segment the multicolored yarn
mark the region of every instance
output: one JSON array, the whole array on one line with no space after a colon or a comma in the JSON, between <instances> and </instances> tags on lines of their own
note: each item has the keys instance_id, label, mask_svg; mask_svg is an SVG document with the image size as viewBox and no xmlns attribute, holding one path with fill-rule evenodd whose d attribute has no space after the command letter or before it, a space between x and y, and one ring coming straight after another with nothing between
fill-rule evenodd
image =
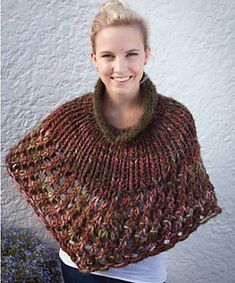
<instances>
[{"instance_id":1,"label":"multicolored yarn","mask_svg":"<svg viewBox=\"0 0 235 283\"><path fill-rule=\"evenodd\" d=\"M63 250L67 252L81 271L88 272L99 270L106 270L111 267L120 267L160 253L173 247L176 243L185 239L202 224L222 211L218 205L214 189L207 174L202 160L193 117L186 107L172 98L158 94L151 80L147 79L140 87L145 103L144 113L136 126L121 130L109 125L104 119L101 112L102 99L105 87L99 78L94 93L89 93L65 103L50 114L33 130L24 137L8 154L6 158L7 169L20 190L51 234L59 243Z\"/></svg>"}]
</instances>

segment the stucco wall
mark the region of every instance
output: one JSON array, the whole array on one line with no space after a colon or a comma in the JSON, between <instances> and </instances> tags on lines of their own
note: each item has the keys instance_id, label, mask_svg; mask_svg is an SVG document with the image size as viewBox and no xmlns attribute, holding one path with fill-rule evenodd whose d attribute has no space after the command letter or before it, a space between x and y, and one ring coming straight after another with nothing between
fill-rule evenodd
<instances>
[{"instance_id":1,"label":"stucco wall","mask_svg":"<svg viewBox=\"0 0 235 283\"><path fill-rule=\"evenodd\" d=\"M204 162L211 180L215 187L220 206L223 208L223 214L203 225L185 241L176 245L170 252L168 268L168 283L228 283L235 282L234 268L235 264L235 224L234 220L235 210L234 202L235 164L235 148L234 144L235 118L234 92L235 56L235 2L231 0L160 0L156 1L150 0L141 1L129 0L128 4L147 18L150 27L152 56L145 70L155 83L159 92L165 95L173 97L183 103L191 110L195 119ZM64 102L91 90L97 77L89 58L90 47L89 36L91 21L97 10L97 4L102 1L89 0L83 1L65 0L61 1L11 0L2 0L2 225L9 226L13 223L25 227L31 227L43 239L53 246L58 248L57 244L41 224L27 203L15 188L11 179L6 173L4 162L6 152L12 146L47 114Z\"/></svg>"}]
</instances>

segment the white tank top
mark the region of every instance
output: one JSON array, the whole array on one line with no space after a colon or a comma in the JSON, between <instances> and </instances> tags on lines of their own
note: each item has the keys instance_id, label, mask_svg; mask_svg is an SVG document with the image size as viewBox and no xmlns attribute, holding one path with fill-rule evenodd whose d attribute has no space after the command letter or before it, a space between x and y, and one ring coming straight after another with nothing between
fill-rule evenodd
<instances>
[{"instance_id":1,"label":"white tank top","mask_svg":"<svg viewBox=\"0 0 235 283\"><path fill-rule=\"evenodd\" d=\"M132 263L120 268L111 268L106 271L101 271L91 272L92 274L101 275L107 277L118 279L135 283L162 283L166 281L167 273L167 267L168 251L161 253L157 255L146 258L141 261L136 263ZM62 261L67 265L76 268L78 268L74 262L73 262L68 254L60 248L59 255Z\"/></svg>"}]
</instances>

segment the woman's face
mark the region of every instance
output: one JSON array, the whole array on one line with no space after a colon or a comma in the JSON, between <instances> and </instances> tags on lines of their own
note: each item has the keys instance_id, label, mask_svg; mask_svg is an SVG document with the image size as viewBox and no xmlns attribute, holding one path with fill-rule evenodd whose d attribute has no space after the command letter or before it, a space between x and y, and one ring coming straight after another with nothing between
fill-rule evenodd
<instances>
[{"instance_id":1,"label":"woman's face","mask_svg":"<svg viewBox=\"0 0 235 283\"><path fill-rule=\"evenodd\" d=\"M103 28L96 36L95 44L96 52L91 54L93 62L98 71L100 77L104 84L105 84L107 93L116 101L132 99L138 95L139 87L139 83L142 77L144 69L144 65L146 64L149 57L149 50L144 50L143 38L139 27L134 25L125 25L121 26L115 26Z\"/></svg>"}]
</instances>

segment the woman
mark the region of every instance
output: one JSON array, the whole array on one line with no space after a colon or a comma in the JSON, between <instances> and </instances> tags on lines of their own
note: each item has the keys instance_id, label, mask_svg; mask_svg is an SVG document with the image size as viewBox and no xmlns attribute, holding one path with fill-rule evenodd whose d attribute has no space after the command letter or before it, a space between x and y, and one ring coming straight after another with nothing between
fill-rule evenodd
<instances>
[{"instance_id":1,"label":"woman","mask_svg":"<svg viewBox=\"0 0 235 283\"><path fill-rule=\"evenodd\" d=\"M157 93L154 85L144 72L144 67L148 61L150 54L146 24L140 16L117 1L110 1L103 4L93 23L91 36L92 48L91 57L100 77L95 86L94 92L86 94L64 104L50 114L9 153L6 159L7 168L26 198L32 205L35 211L51 233L61 246L60 253L62 271L65 282L124 282L161 283L166 281L167 251L180 241L184 240L201 224L220 213L222 209L218 206L213 186L210 182L202 161L193 117L185 106L173 99Z\"/></svg>"}]
</instances>

